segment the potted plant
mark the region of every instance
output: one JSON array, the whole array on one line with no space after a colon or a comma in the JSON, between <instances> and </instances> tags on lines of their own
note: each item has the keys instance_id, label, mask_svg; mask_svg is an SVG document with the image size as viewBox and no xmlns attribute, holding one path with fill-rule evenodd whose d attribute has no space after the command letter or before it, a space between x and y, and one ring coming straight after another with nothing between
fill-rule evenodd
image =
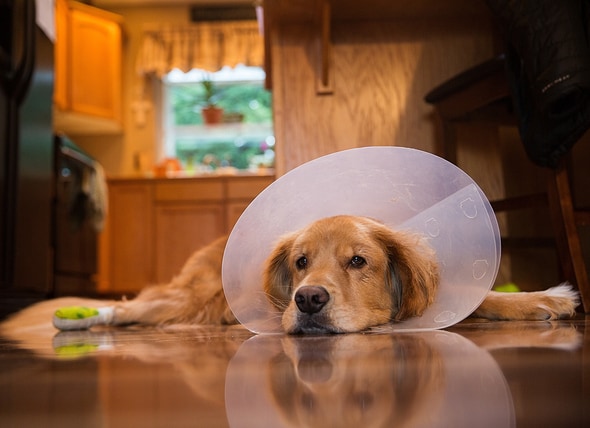
<instances>
[{"instance_id":1,"label":"potted plant","mask_svg":"<svg viewBox=\"0 0 590 428\"><path fill-rule=\"evenodd\" d=\"M223 109L216 105L219 95L218 91L211 79L207 77L201 82L204 90L204 104L201 110L202 117L205 124L216 124L221 122L223 117Z\"/></svg>"}]
</instances>

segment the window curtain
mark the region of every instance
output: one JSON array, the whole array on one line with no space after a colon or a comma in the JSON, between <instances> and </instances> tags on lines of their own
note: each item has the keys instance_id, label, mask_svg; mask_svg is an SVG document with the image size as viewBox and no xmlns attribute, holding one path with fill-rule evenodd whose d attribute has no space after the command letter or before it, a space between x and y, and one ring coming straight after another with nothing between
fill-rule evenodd
<instances>
[{"instance_id":1,"label":"window curtain","mask_svg":"<svg viewBox=\"0 0 590 428\"><path fill-rule=\"evenodd\" d=\"M156 76L160 78L175 68L187 72L194 68L215 72L225 66L233 67L239 64L251 66L262 66L264 53L263 40L256 21L226 21L224 22L208 22L183 26L172 26L168 25L154 26L145 29L136 62L137 73L144 76Z\"/></svg>"}]
</instances>

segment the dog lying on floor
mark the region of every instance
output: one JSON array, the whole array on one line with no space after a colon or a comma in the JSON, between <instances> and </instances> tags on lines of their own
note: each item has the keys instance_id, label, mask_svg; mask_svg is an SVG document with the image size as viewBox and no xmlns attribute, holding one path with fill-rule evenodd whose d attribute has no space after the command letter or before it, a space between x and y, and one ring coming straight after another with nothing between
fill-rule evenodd
<instances>
[{"instance_id":1,"label":"dog lying on floor","mask_svg":"<svg viewBox=\"0 0 590 428\"><path fill-rule=\"evenodd\" d=\"M439 280L438 265L434 254L418 235L394 231L377 221L364 217L340 215L319 220L300 230L281 237L266 262L263 287L268 298L282 314L282 326L285 332L293 334L311 334L356 332L421 315L434 300ZM227 239L221 238L193 254L177 276L167 284L148 287L132 300L124 301L99 309L100 314L81 321L54 317L54 325L61 330L87 328L97 324L120 325L134 324L155 325L184 324L233 324L238 322L226 302L221 279L222 258ZM578 294L567 285L561 285L542 292L501 293L491 291L473 315L493 320L546 320L572 316L578 303Z\"/></svg>"}]
</instances>

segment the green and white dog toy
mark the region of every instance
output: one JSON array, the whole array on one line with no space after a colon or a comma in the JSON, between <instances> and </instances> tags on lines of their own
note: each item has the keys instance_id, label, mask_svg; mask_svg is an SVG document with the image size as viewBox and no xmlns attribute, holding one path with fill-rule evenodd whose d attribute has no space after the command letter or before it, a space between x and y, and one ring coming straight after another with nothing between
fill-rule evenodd
<instances>
[{"instance_id":1,"label":"green and white dog toy","mask_svg":"<svg viewBox=\"0 0 590 428\"><path fill-rule=\"evenodd\" d=\"M53 318L53 325L58 329L63 331L78 330L85 330L96 325L106 325L111 324L114 313L114 307L109 307L93 308L81 306L72 306L70 307L64 307L55 311Z\"/></svg>"}]
</instances>

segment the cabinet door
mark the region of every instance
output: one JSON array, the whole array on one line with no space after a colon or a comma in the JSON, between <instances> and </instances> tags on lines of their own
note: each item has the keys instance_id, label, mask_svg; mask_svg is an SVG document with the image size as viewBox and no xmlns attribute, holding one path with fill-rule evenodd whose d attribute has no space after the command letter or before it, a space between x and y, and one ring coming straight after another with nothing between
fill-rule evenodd
<instances>
[{"instance_id":1,"label":"cabinet door","mask_svg":"<svg viewBox=\"0 0 590 428\"><path fill-rule=\"evenodd\" d=\"M71 49L69 57L69 64L71 68L71 109L77 112L116 120L120 119L121 67L121 30L119 24L103 17L80 10L75 9L71 10Z\"/></svg>"},{"instance_id":2,"label":"cabinet door","mask_svg":"<svg viewBox=\"0 0 590 428\"><path fill-rule=\"evenodd\" d=\"M154 281L153 269L152 236L153 223L152 218L152 188L147 184L117 183L109 187L110 210L109 215L109 239L110 253L109 257L110 285L109 292L122 292L137 291Z\"/></svg>"},{"instance_id":3,"label":"cabinet door","mask_svg":"<svg viewBox=\"0 0 590 428\"><path fill-rule=\"evenodd\" d=\"M225 223L223 203L202 203L190 204L174 203L172 204L163 204L156 206L155 213L155 278L158 283L165 283L178 273L191 254L198 249L208 244L225 233L224 228Z\"/></svg>"},{"instance_id":4,"label":"cabinet door","mask_svg":"<svg viewBox=\"0 0 590 428\"><path fill-rule=\"evenodd\" d=\"M250 201L245 202L228 202L226 209L226 231L231 232L240 217L250 203Z\"/></svg>"},{"instance_id":5,"label":"cabinet door","mask_svg":"<svg viewBox=\"0 0 590 428\"><path fill-rule=\"evenodd\" d=\"M64 0L56 0L55 17L57 37L55 45L55 81L54 100L56 108L54 112L54 127L62 131L80 134L107 133L118 132L121 126L122 32L122 18L118 15L81 3Z\"/></svg>"},{"instance_id":6,"label":"cabinet door","mask_svg":"<svg viewBox=\"0 0 590 428\"><path fill-rule=\"evenodd\" d=\"M226 229L229 233L233 228L241 215L255 197L274 181L274 177L269 176L264 177L230 178L228 180L227 200L226 213Z\"/></svg>"}]
</instances>

